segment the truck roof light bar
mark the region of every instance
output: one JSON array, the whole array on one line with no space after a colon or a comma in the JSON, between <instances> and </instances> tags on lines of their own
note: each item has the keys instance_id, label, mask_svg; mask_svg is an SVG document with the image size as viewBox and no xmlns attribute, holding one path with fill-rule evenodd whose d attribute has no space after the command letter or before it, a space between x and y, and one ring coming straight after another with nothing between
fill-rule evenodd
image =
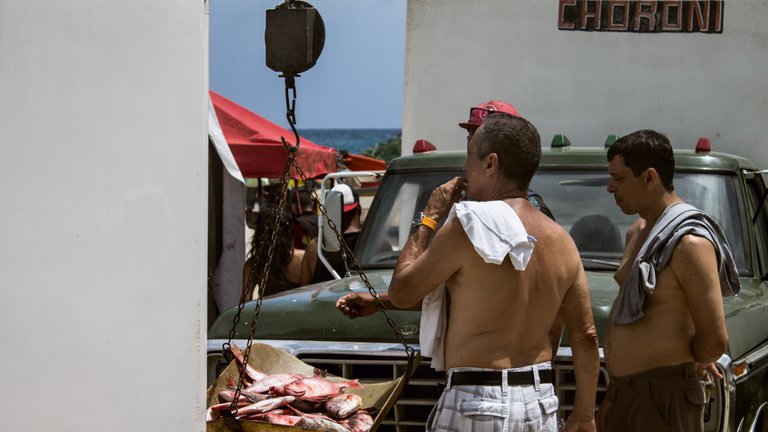
<instances>
[{"instance_id":1,"label":"truck roof light bar","mask_svg":"<svg viewBox=\"0 0 768 432\"><path fill-rule=\"evenodd\" d=\"M697 142L695 149L696 154L697 153L707 153L711 151L711 147L709 138L707 137L700 137Z\"/></svg>"},{"instance_id":2,"label":"truck roof light bar","mask_svg":"<svg viewBox=\"0 0 768 432\"><path fill-rule=\"evenodd\" d=\"M551 148L561 148L570 147L571 143L569 139L563 134L555 134L552 140L551 144Z\"/></svg>"},{"instance_id":3,"label":"truck roof light bar","mask_svg":"<svg viewBox=\"0 0 768 432\"><path fill-rule=\"evenodd\" d=\"M412 152L413 154L433 151L436 151L436 147L432 143L425 139L417 139L413 147Z\"/></svg>"}]
</instances>

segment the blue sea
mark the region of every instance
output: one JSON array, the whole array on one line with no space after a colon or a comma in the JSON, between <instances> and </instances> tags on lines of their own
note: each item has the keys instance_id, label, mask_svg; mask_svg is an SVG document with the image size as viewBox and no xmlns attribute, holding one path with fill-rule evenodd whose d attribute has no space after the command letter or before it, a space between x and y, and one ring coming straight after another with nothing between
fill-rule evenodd
<instances>
[{"instance_id":1,"label":"blue sea","mask_svg":"<svg viewBox=\"0 0 768 432\"><path fill-rule=\"evenodd\" d=\"M398 135L401 134L401 129L303 129L299 128L298 131L301 136L308 139L316 144L334 148L338 150L345 150L350 153L357 154L362 154L369 148Z\"/></svg>"}]
</instances>

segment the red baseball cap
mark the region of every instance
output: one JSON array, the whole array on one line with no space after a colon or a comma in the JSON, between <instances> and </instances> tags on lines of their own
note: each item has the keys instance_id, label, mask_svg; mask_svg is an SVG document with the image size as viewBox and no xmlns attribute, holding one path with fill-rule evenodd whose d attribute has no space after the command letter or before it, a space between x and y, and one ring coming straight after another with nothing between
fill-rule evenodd
<instances>
[{"instance_id":1,"label":"red baseball cap","mask_svg":"<svg viewBox=\"0 0 768 432\"><path fill-rule=\"evenodd\" d=\"M521 116L517 109L512 104L497 100L490 100L470 109L470 117L468 121L463 123L458 124L461 128L468 129L471 127L479 127L489 112L495 111L502 112L519 117Z\"/></svg>"},{"instance_id":2,"label":"red baseball cap","mask_svg":"<svg viewBox=\"0 0 768 432\"><path fill-rule=\"evenodd\" d=\"M343 212L346 213L355 209L359 206L359 198L357 194L347 184L339 183L330 190L341 192L343 199Z\"/></svg>"}]
</instances>

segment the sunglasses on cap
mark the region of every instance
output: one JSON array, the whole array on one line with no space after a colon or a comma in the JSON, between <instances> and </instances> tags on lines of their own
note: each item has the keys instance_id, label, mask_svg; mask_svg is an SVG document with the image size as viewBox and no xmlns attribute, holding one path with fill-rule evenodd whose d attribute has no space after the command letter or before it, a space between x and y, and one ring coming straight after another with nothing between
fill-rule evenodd
<instances>
[{"instance_id":1,"label":"sunglasses on cap","mask_svg":"<svg viewBox=\"0 0 768 432\"><path fill-rule=\"evenodd\" d=\"M477 126L481 125L486 117L490 115L502 112L494 109L489 109L478 107L471 107L470 110L469 120L466 123Z\"/></svg>"}]
</instances>

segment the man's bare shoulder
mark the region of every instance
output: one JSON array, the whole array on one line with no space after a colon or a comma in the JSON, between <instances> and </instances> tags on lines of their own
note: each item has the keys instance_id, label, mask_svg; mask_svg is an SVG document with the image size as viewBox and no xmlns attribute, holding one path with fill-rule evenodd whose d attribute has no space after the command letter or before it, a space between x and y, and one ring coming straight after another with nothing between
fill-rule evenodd
<instances>
[{"instance_id":1,"label":"man's bare shoulder","mask_svg":"<svg viewBox=\"0 0 768 432\"><path fill-rule=\"evenodd\" d=\"M576 246L571 236L562 226L545 215L536 209L536 214L532 215L528 221L530 226L530 230L529 234L536 238L539 241L545 240L561 246L576 249Z\"/></svg>"},{"instance_id":2,"label":"man's bare shoulder","mask_svg":"<svg viewBox=\"0 0 768 432\"><path fill-rule=\"evenodd\" d=\"M529 234L535 238L534 247L534 256L547 261L549 266L567 269L569 274L575 274L575 272L581 265L580 255L577 246L568 232L562 226L545 215L536 208L534 212L525 216L523 222Z\"/></svg>"},{"instance_id":3,"label":"man's bare shoulder","mask_svg":"<svg viewBox=\"0 0 768 432\"><path fill-rule=\"evenodd\" d=\"M699 261L705 257L714 255L715 253L714 245L710 241L705 238L690 234L688 234L681 237L676 246L672 255L672 264L678 263L682 266L686 266L692 261Z\"/></svg>"}]
</instances>

